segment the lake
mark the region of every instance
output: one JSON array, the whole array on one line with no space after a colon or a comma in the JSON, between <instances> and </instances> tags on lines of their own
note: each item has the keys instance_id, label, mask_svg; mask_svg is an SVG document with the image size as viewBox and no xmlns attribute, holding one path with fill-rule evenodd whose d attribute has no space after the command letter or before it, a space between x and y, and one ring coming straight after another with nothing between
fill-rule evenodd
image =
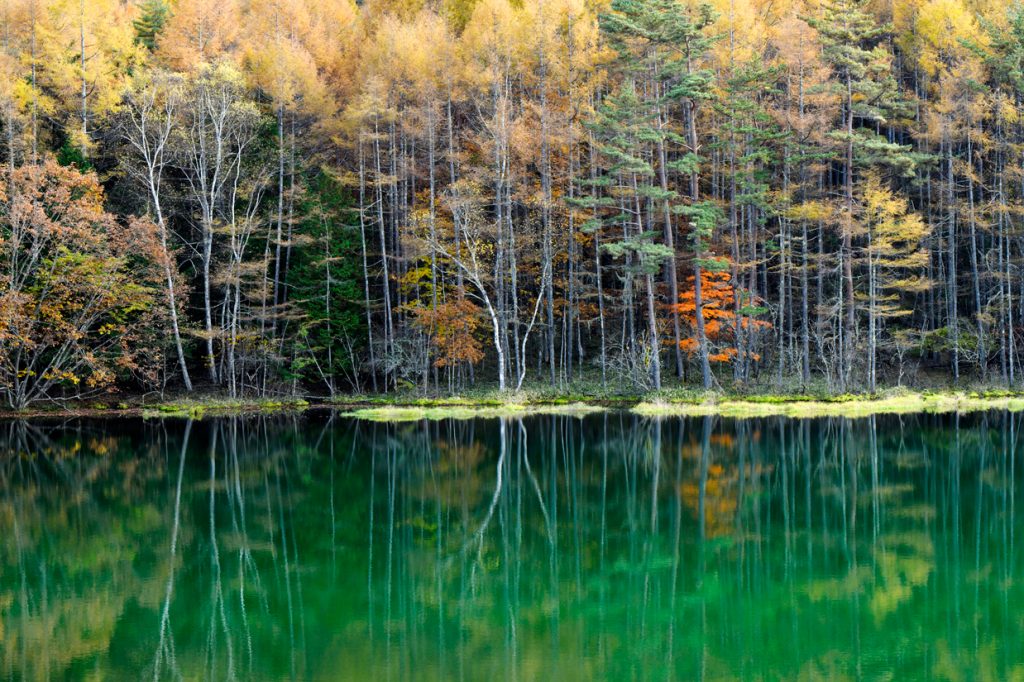
<instances>
[{"instance_id":1,"label":"lake","mask_svg":"<svg viewBox=\"0 0 1024 682\"><path fill-rule=\"evenodd\" d=\"M1007 680L1024 676L1024 564L1015 539L1024 531L1024 515L1016 503L1023 415L1000 412L835 419L643 418L617 410L594 415L375 423L314 411L299 415L257 415L202 420L77 419L0 422L0 680L585 680L864 679Z\"/></svg>"}]
</instances>

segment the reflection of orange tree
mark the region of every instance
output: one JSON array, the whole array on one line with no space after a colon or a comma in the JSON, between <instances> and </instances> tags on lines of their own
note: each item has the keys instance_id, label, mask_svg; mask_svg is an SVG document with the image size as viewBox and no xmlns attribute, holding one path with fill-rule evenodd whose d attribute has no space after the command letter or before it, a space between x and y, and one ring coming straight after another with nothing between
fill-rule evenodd
<instances>
[{"instance_id":1,"label":"reflection of orange tree","mask_svg":"<svg viewBox=\"0 0 1024 682\"><path fill-rule=\"evenodd\" d=\"M755 315L760 314L763 310L753 306L750 294L739 292L741 306L737 315L734 304L737 293L730 281L730 272L715 268L701 270L702 306L706 336L711 346L709 350L709 362L730 363L740 354L735 345L737 318L741 328L747 333L772 326L767 321L756 319ZM681 302L668 306L670 311L677 312L682 320L692 329L696 329L696 311L693 275L687 279L684 291L679 296ZM680 347L692 357L699 349L696 333L680 340ZM753 360L760 360L759 354L748 352L748 357Z\"/></svg>"},{"instance_id":2,"label":"reflection of orange tree","mask_svg":"<svg viewBox=\"0 0 1024 682\"><path fill-rule=\"evenodd\" d=\"M717 462L712 458L708 465L704 493L705 534L709 538L720 537L730 535L734 529L735 516L738 505L738 471L735 466L727 466ZM685 506L699 521L701 486L701 472L699 464L702 456L702 449L699 443L693 442L682 445L682 457L699 465L691 468L691 477L680 484L678 491ZM729 434L720 433L711 436L711 448L727 451L731 451L735 446L734 438Z\"/></svg>"},{"instance_id":3,"label":"reflection of orange tree","mask_svg":"<svg viewBox=\"0 0 1024 682\"><path fill-rule=\"evenodd\" d=\"M464 445L455 440L451 441L442 439L436 442L437 457L432 470L421 470L422 476L411 490L411 494L418 499L431 500L439 500L444 507L458 509L464 508L475 509L483 498L485 487L493 483L488 477L493 477L493 469L483 467L491 455L483 443L476 441Z\"/></svg>"}]
</instances>

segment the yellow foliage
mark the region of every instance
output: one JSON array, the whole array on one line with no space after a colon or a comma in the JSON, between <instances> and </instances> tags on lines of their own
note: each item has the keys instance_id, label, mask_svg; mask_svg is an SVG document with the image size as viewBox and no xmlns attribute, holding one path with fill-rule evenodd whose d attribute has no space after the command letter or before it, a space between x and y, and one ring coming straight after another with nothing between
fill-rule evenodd
<instances>
[{"instance_id":1,"label":"yellow foliage","mask_svg":"<svg viewBox=\"0 0 1024 682\"><path fill-rule=\"evenodd\" d=\"M962 0L929 0L919 5L912 2L896 3L896 13L895 22L902 36L901 41L911 54L916 55L919 64L926 73L936 74L947 64L969 58L969 52L963 41L984 42L984 35L980 30L975 12Z\"/></svg>"}]
</instances>

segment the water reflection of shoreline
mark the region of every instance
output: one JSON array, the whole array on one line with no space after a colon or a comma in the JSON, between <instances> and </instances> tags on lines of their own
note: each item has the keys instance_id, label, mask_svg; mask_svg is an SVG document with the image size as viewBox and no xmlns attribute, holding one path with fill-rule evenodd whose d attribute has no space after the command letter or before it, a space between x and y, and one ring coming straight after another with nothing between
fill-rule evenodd
<instances>
[{"instance_id":1,"label":"water reflection of shoreline","mask_svg":"<svg viewBox=\"0 0 1024 682\"><path fill-rule=\"evenodd\" d=\"M6 422L0 435L0 607L0 674L8 679L81 679L99 671L111 678L198 679L644 678L942 676L968 666L1003 680L1022 669L1024 631L1011 606L1021 597L1015 498L1020 417L1006 414L803 420L642 419L627 413L595 416L381 424L323 416L226 418L198 422Z\"/></svg>"}]
</instances>

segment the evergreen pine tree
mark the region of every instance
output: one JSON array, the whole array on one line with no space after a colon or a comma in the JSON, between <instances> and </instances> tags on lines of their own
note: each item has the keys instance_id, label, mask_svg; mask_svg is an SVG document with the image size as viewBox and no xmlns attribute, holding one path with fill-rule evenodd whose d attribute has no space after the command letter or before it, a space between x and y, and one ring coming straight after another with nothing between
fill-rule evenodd
<instances>
[{"instance_id":1,"label":"evergreen pine tree","mask_svg":"<svg viewBox=\"0 0 1024 682\"><path fill-rule=\"evenodd\" d=\"M169 7L165 0L141 0L140 5L140 16L133 21L133 25L137 42L143 45L151 51L155 49L158 38L169 17Z\"/></svg>"},{"instance_id":2,"label":"evergreen pine tree","mask_svg":"<svg viewBox=\"0 0 1024 682\"><path fill-rule=\"evenodd\" d=\"M856 326L852 244L855 176L858 170L885 164L908 176L913 171L914 158L908 147L896 143L878 132L885 128L892 131L892 122L907 112L891 68L891 55L883 39L892 31L889 25L881 25L869 11L865 0L833 0L822 4L820 15L805 18L806 22L818 31L824 60L832 69L830 88L842 103L838 126L828 134L834 142L841 166L844 192L840 256L842 264L844 322L842 326L841 363L839 374L841 388L845 388L853 360L854 346L853 338Z\"/></svg>"},{"instance_id":3,"label":"evergreen pine tree","mask_svg":"<svg viewBox=\"0 0 1024 682\"><path fill-rule=\"evenodd\" d=\"M699 177L701 162L696 124L698 103L711 98L712 73L694 66L716 40L705 32L716 18L710 5L703 4L691 10L673 0L613 0L609 12L599 16L600 29L617 55L612 67L621 79L620 91L598 117L605 132L603 154L612 164L605 170L619 174L621 179L632 184L633 206L622 206L633 213L635 239L605 246L607 251L631 250L651 272L645 274L651 292L653 276L661 271L661 262L669 262L668 282L675 304L678 300L675 254L675 217L700 208ZM703 255L714 226L705 232L695 226L707 221L692 221L690 234L693 246L697 308L696 328L704 387L710 387L712 382L700 300L700 289ZM630 146L608 144L622 139L623 125L632 129ZM672 187L689 185L689 197L685 199ZM680 338L678 313L673 313L677 348ZM653 300L649 297L649 318L654 316ZM654 265L654 247L662 260ZM621 173L624 162L629 170L628 176ZM682 130L674 126L675 121L683 121ZM659 225L663 242L657 243ZM642 168L629 168L630 164L639 164ZM651 335L656 336L652 318ZM682 368L679 352L676 363ZM655 371L660 369L654 357Z\"/></svg>"}]
</instances>

